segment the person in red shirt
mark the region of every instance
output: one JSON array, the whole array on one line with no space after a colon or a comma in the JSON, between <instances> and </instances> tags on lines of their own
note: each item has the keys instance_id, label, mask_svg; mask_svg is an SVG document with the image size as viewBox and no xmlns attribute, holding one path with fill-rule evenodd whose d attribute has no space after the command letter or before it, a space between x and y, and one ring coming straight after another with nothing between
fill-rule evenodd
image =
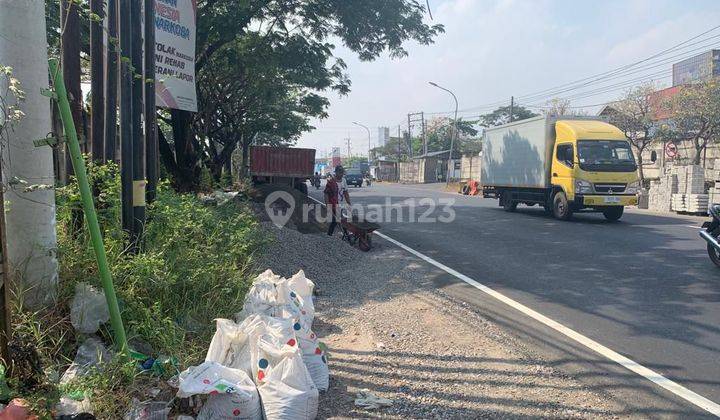
<instances>
[{"instance_id":1,"label":"person in red shirt","mask_svg":"<svg viewBox=\"0 0 720 420\"><path fill-rule=\"evenodd\" d=\"M325 204L331 212L331 222L328 231L328 235L332 236L337 225L337 223L341 216L340 211L340 204L344 201L349 207L351 204L347 184L344 178L345 171L341 164L335 167L334 175L328 178L324 192Z\"/></svg>"}]
</instances>

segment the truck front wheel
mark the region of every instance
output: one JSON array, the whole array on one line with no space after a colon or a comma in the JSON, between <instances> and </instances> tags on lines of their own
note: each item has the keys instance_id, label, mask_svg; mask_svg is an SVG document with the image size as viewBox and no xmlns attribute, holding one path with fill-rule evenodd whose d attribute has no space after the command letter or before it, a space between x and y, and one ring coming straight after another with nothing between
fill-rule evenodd
<instances>
[{"instance_id":1,"label":"truck front wheel","mask_svg":"<svg viewBox=\"0 0 720 420\"><path fill-rule=\"evenodd\" d=\"M602 212L605 218L609 221L615 221L619 220L622 216L624 211L624 207L622 206L612 206L602 210Z\"/></svg>"},{"instance_id":2,"label":"truck front wheel","mask_svg":"<svg viewBox=\"0 0 720 420\"><path fill-rule=\"evenodd\" d=\"M554 217L559 220L569 220L572 216L572 211L569 204L567 197L563 191L556 193L553 199L553 209L552 209Z\"/></svg>"}]
</instances>

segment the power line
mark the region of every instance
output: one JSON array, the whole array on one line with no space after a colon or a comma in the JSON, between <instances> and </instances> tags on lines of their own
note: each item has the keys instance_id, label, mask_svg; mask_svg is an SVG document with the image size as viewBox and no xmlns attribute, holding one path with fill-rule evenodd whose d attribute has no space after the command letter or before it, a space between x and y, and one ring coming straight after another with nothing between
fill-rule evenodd
<instances>
[{"instance_id":1,"label":"power line","mask_svg":"<svg viewBox=\"0 0 720 420\"><path fill-rule=\"evenodd\" d=\"M560 93L564 93L597 83L598 82L611 80L637 73L664 65L676 58L681 59L691 57L693 52L710 48L717 47L716 43L705 44L699 47L669 57L665 57L661 60L652 63L652 61L669 53L674 52L718 38L720 34L713 35L695 42L692 42L720 28L719 24L699 34L641 60L603 72L553 87L517 97L522 100L537 100L543 97L551 97ZM506 99L460 110L461 113L471 112L478 112L487 109L491 109L498 105L506 104ZM451 111L444 111L440 112L431 112L426 114L436 115L453 113ZM635 67L646 62L648 65L641 67Z\"/></svg>"}]
</instances>

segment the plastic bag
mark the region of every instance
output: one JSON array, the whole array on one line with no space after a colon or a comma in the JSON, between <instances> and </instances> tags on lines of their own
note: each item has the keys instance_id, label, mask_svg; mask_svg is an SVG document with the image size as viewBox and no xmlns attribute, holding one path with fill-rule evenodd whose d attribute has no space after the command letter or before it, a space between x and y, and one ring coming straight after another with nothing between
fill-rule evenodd
<instances>
[{"instance_id":1,"label":"plastic bag","mask_svg":"<svg viewBox=\"0 0 720 420\"><path fill-rule=\"evenodd\" d=\"M110 317L106 299L104 293L85 283L77 283L75 286L75 294L71 303L71 311L70 316L73 327L79 332L87 334L91 334L96 332L101 324L108 322Z\"/></svg>"},{"instance_id":2,"label":"plastic bag","mask_svg":"<svg viewBox=\"0 0 720 420\"><path fill-rule=\"evenodd\" d=\"M206 356L205 360L216 362L231 368L241 369L249 375L251 375L250 349L249 336L245 324L238 324L230 320L224 319L216 319L216 331L213 337Z\"/></svg>"},{"instance_id":3,"label":"plastic bag","mask_svg":"<svg viewBox=\"0 0 720 420\"><path fill-rule=\"evenodd\" d=\"M88 337L78 349L75 358L72 363L61 377L60 383L65 384L80 376L85 375L91 368L110 361L111 355L101 341L94 337Z\"/></svg>"},{"instance_id":4,"label":"plastic bag","mask_svg":"<svg viewBox=\"0 0 720 420\"><path fill-rule=\"evenodd\" d=\"M243 370L230 368L215 362L206 361L198 366L192 367L181 373L179 377L180 383L177 396L181 398L199 394L210 394L209 398L198 418L225 418L258 419L262 418L262 414L258 392L253 382Z\"/></svg>"},{"instance_id":5,"label":"plastic bag","mask_svg":"<svg viewBox=\"0 0 720 420\"><path fill-rule=\"evenodd\" d=\"M142 402L135 398L133 398L129 411L125 414L124 419L127 420L166 420L171 410L170 404L169 402L153 401Z\"/></svg>"},{"instance_id":6,"label":"plastic bag","mask_svg":"<svg viewBox=\"0 0 720 420\"><path fill-rule=\"evenodd\" d=\"M276 349L272 345L261 339L258 344L259 350L267 354L272 354L279 358L276 364L268 364L265 368L266 374L258 387L265 415L268 420L291 420L314 419L317 414L319 393L303 361L299 349L294 348L290 351Z\"/></svg>"}]
</instances>

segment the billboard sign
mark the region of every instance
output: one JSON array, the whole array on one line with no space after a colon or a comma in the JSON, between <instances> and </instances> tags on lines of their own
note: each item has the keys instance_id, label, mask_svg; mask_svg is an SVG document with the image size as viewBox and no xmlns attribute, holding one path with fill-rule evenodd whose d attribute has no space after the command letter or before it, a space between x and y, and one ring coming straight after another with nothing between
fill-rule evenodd
<instances>
[{"instance_id":1,"label":"billboard sign","mask_svg":"<svg viewBox=\"0 0 720 420\"><path fill-rule=\"evenodd\" d=\"M155 0L155 29L156 99L156 106L197 112L197 99L195 81L195 57L197 0Z\"/></svg>"}]
</instances>

